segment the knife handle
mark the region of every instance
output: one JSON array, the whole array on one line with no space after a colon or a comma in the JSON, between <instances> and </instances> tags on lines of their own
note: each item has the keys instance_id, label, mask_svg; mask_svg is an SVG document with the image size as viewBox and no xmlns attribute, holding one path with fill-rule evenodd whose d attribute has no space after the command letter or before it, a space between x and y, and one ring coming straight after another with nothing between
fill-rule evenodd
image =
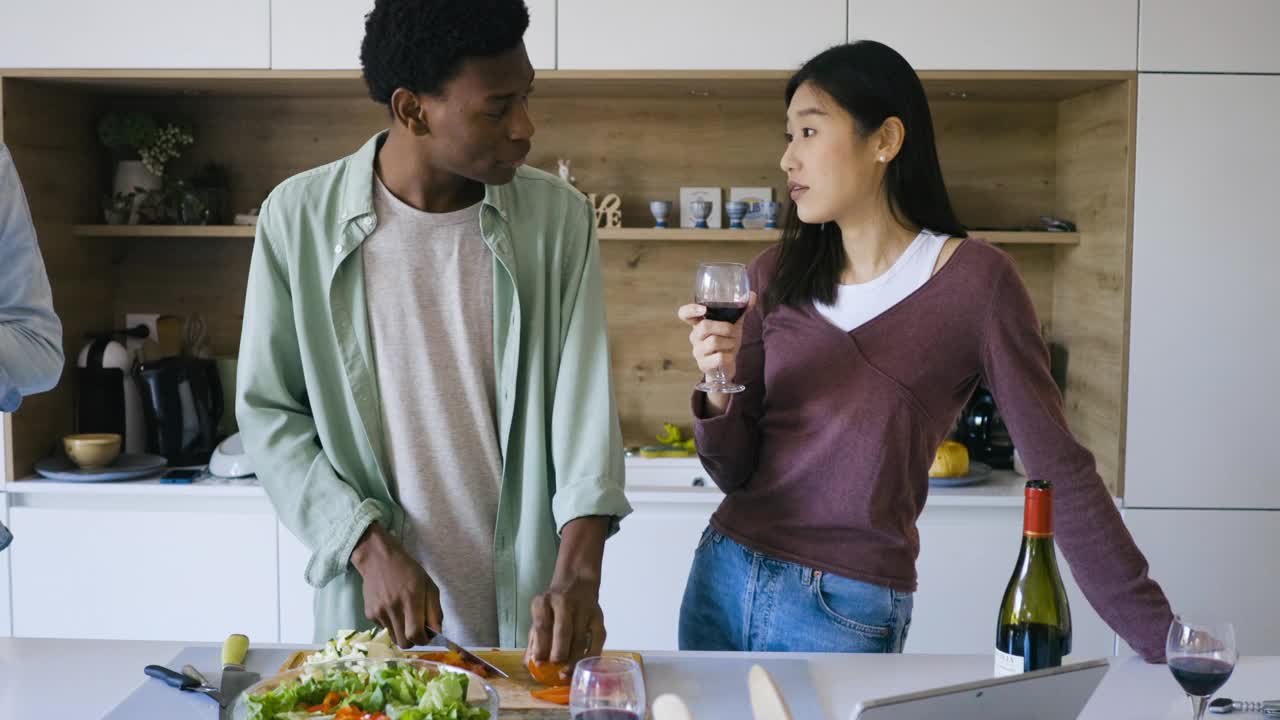
<instances>
[{"instance_id":1,"label":"knife handle","mask_svg":"<svg viewBox=\"0 0 1280 720\"><path fill-rule=\"evenodd\" d=\"M225 667L229 665L243 667L247 654L249 643L249 639L244 634L231 634L224 642L222 650L222 665Z\"/></svg>"},{"instance_id":2,"label":"knife handle","mask_svg":"<svg viewBox=\"0 0 1280 720\"><path fill-rule=\"evenodd\" d=\"M181 673L176 672L166 667L158 665L147 665L144 669L144 673L148 676L163 681L169 686L183 690L190 690L200 684L197 681Z\"/></svg>"}]
</instances>

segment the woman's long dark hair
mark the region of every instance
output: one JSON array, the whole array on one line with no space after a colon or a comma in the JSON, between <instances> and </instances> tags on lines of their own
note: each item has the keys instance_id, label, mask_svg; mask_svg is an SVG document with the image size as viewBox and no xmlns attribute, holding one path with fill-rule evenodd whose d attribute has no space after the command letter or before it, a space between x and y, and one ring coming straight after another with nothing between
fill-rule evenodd
<instances>
[{"instance_id":1,"label":"woman's long dark hair","mask_svg":"<svg viewBox=\"0 0 1280 720\"><path fill-rule=\"evenodd\" d=\"M785 96L788 107L799 87L808 81L828 95L852 116L856 130L863 138L878 130L888 117L899 117L906 130L899 154L888 163L884 181L891 212L903 226L924 228L957 237L967 236L951 207L938 161L932 121L924 89L914 70L900 54L882 43L864 40L828 49L807 62L788 82ZM833 305L845 258L840 229L833 221L819 225L801 222L793 204L786 219L777 266L766 295L766 306L799 305L816 301Z\"/></svg>"}]
</instances>

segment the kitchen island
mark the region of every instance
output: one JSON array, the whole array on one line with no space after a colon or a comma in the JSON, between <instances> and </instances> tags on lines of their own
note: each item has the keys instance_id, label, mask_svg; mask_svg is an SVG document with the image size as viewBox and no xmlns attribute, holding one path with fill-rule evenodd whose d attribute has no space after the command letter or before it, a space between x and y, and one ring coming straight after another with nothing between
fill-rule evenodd
<instances>
[{"instance_id":1,"label":"kitchen island","mask_svg":"<svg viewBox=\"0 0 1280 720\"><path fill-rule=\"evenodd\" d=\"M696 720L746 720L734 714L717 713L709 708L736 709L745 699L745 670L741 674L741 686L719 681L729 671L732 678L752 662L772 663L781 688L797 712L797 720L812 720L797 711L803 707L832 720L847 720L859 700L990 677L992 669L991 655L804 655L645 652L649 698L674 689L701 710ZM128 641L89 641L0 638L0 718L51 718L85 720L102 717L144 682L156 682L142 676L146 663L166 663L191 643ZM1114 658L1109 672L1082 715L1082 720L1188 720L1190 705L1164 665L1151 665L1135 658ZM1261 700L1277 696L1280 657L1245 657L1220 694L1239 699ZM252 651L297 646L254 644ZM216 658L217 645L207 644L208 658ZM211 702L204 717L216 718ZM814 697L799 697L809 691Z\"/></svg>"}]
</instances>

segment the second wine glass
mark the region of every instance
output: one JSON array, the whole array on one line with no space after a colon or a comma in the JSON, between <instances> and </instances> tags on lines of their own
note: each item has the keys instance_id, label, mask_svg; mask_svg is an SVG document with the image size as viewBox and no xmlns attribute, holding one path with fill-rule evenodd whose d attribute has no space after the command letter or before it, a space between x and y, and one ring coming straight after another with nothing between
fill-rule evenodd
<instances>
[{"instance_id":1,"label":"second wine glass","mask_svg":"<svg viewBox=\"0 0 1280 720\"><path fill-rule=\"evenodd\" d=\"M739 263L705 263L699 266L695 280L694 302L706 308L705 318L714 321L734 323L745 313L750 301L750 283L746 266ZM725 374L723 367L718 367L707 374L706 378L695 387L700 391L732 394L746 390L744 385L732 381Z\"/></svg>"},{"instance_id":2,"label":"second wine glass","mask_svg":"<svg viewBox=\"0 0 1280 720\"><path fill-rule=\"evenodd\" d=\"M576 665L570 688L570 717L574 720L642 720L646 714L646 694L643 672L639 663L629 658L617 656L602 656L583 659Z\"/></svg>"},{"instance_id":3,"label":"second wine glass","mask_svg":"<svg viewBox=\"0 0 1280 720\"><path fill-rule=\"evenodd\" d=\"M1175 679L1191 699L1194 720L1201 720L1210 697L1225 684L1233 672L1238 656L1234 627L1227 622L1211 623L1194 622L1175 615L1167 636L1166 654L1169 667Z\"/></svg>"}]
</instances>

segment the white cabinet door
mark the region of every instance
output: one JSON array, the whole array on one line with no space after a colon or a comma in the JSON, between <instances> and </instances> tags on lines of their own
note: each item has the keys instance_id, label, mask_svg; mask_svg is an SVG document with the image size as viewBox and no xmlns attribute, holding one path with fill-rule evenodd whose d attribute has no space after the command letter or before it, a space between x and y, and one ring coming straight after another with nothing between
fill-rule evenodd
<instances>
[{"instance_id":1,"label":"white cabinet door","mask_svg":"<svg viewBox=\"0 0 1280 720\"><path fill-rule=\"evenodd\" d=\"M271 67L278 69L357 69L361 67L359 55L365 28L364 19L373 6L373 0L271 0ZM530 26L524 38L534 68L555 68L555 0L527 0L530 14Z\"/></svg>"},{"instance_id":2,"label":"white cabinet door","mask_svg":"<svg viewBox=\"0 0 1280 720\"><path fill-rule=\"evenodd\" d=\"M642 3L631 0L558 0L558 56L561 69L793 69L828 46L845 42L846 0L792 0L774 3L744 3L734 0L651 0Z\"/></svg>"},{"instance_id":3,"label":"white cabinet door","mask_svg":"<svg viewBox=\"0 0 1280 720\"><path fill-rule=\"evenodd\" d=\"M677 650L679 612L682 598L697 543L717 503L646 504L633 501L635 511L623 521L623 529L606 543L602 572L600 603L605 615L608 648L631 650Z\"/></svg>"},{"instance_id":4,"label":"white cabinet door","mask_svg":"<svg viewBox=\"0 0 1280 720\"><path fill-rule=\"evenodd\" d=\"M1275 332L1277 299L1275 269L1280 266L1280 245L1269 213L1276 207L1276 180L1280 157L1275 118L1280 117L1280 76L1211 76L1142 74L1139 78L1125 489L1126 507L1280 508L1280 484L1274 480L1275 408L1280 397L1280 333Z\"/></svg>"},{"instance_id":5,"label":"white cabinet door","mask_svg":"<svg viewBox=\"0 0 1280 720\"><path fill-rule=\"evenodd\" d=\"M1137 63L1138 0L967 0L963 3L952 0L849 0L849 40L870 39L885 43L900 52L916 69L961 70L987 69L1010 70L1134 70Z\"/></svg>"},{"instance_id":6,"label":"white cabinet door","mask_svg":"<svg viewBox=\"0 0 1280 720\"><path fill-rule=\"evenodd\" d=\"M278 524L279 548L280 628L280 641L284 643L312 643L314 639L314 589L304 580L304 572L311 553L306 546L291 533L283 524Z\"/></svg>"},{"instance_id":7,"label":"white cabinet door","mask_svg":"<svg viewBox=\"0 0 1280 720\"><path fill-rule=\"evenodd\" d=\"M530 25L525 36L525 43L531 62L535 69L553 69L557 67L557 0L525 0L530 14Z\"/></svg>"},{"instance_id":8,"label":"white cabinet door","mask_svg":"<svg viewBox=\"0 0 1280 720\"><path fill-rule=\"evenodd\" d=\"M10 584L10 550L0 551L0 637L9 637L12 633L12 624ZM8 526L10 522L8 515L8 496L0 491L0 522ZM0 459L2 459L3 443L3 432L0 428Z\"/></svg>"},{"instance_id":9,"label":"white cabinet door","mask_svg":"<svg viewBox=\"0 0 1280 720\"><path fill-rule=\"evenodd\" d=\"M1139 45L1139 69L1145 71L1271 73L1280 73L1280 4L1274 0L1223 0L1210 4L1200 0L1143 0L1141 6Z\"/></svg>"},{"instance_id":10,"label":"white cabinet door","mask_svg":"<svg viewBox=\"0 0 1280 720\"><path fill-rule=\"evenodd\" d=\"M274 642L279 637L275 518L270 513L101 510L13 507L9 513L16 541L11 549L14 635L31 637L188 641L220 641L232 633L245 633L253 641Z\"/></svg>"},{"instance_id":11,"label":"white cabinet door","mask_svg":"<svg viewBox=\"0 0 1280 720\"><path fill-rule=\"evenodd\" d=\"M1234 623L1240 655L1280 655L1280 623L1276 622L1275 599L1280 592L1280 580L1275 555L1280 543L1280 512L1191 510L1143 510L1125 509L1126 523L1149 561L1151 576L1164 588L1174 612L1192 618L1220 619ZM1132 652L1124 645L1121 653Z\"/></svg>"},{"instance_id":12,"label":"white cabinet door","mask_svg":"<svg viewBox=\"0 0 1280 720\"><path fill-rule=\"evenodd\" d=\"M37 3L15 0L3 4L0 14L0 68L268 68L270 57L270 0L224 0L220 2L175 2L171 0L131 0L125 3L90 0L41 0Z\"/></svg>"},{"instance_id":13,"label":"white cabinet door","mask_svg":"<svg viewBox=\"0 0 1280 720\"><path fill-rule=\"evenodd\" d=\"M918 522L922 549L917 564L920 580L905 652L932 654L986 654L994 652L997 615L1001 599L1014 567L1020 547L1023 518L1021 508L997 508L928 506ZM1081 659L1114 655L1115 634L1095 612L1081 592L1060 552L1059 566L1067 592L1073 625L1073 658Z\"/></svg>"}]
</instances>

